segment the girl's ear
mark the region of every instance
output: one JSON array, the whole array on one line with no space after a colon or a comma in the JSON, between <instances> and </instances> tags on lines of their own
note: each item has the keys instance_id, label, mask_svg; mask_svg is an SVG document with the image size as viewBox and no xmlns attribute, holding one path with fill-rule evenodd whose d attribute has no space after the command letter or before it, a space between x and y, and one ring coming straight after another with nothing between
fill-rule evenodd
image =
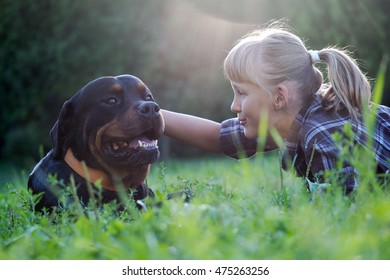
<instances>
[{"instance_id":1,"label":"girl's ear","mask_svg":"<svg viewBox=\"0 0 390 280\"><path fill-rule=\"evenodd\" d=\"M285 85L279 84L281 85L278 85L276 94L274 95L273 106L275 111L284 109L287 107L288 103L288 98L289 94L288 89Z\"/></svg>"}]
</instances>

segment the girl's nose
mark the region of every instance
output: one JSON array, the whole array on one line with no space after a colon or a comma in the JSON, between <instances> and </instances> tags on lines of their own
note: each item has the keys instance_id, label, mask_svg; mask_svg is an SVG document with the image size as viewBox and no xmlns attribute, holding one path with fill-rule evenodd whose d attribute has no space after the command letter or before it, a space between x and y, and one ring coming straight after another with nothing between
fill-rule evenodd
<instances>
[{"instance_id":1,"label":"girl's nose","mask_svg":"<svg viewBox=\"0 0 390 280\"><path fill-rule=\"evenodd\" d=\"M239 98L235 98L237 97L235 96L231 105L231 108L230 108L233 113L240 113L241 111L241 105L238 99Z\"/></svg>"}]
</instances>

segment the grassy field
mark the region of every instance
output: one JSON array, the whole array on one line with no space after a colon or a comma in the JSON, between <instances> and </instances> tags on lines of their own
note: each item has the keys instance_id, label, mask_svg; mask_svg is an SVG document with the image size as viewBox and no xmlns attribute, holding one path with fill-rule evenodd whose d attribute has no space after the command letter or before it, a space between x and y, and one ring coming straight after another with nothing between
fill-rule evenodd
<instances>
[{"instance_id":1,"label":"grassy field","mask_svg":"<svg viewBox=\"0 0 390 280\"><path fill-rule=\"evenodd\" d=\"M86 212L75 209L60 212L55 215L44 215L31 211L32 196L26 191L27 172L11 176L6 171L8 182L2 181L0 195L0 259L289 259L390 259L390 208L388 188L361 188L353 200L348 199L338 192L311 194L307 191L302 179L296 178L292 174L280 171L278 153L249 160L236 161L225 158L194 160L178 160L154 164L147 183L158 194L156 198L145 201L147 211L139 212L130 201L126 212L118 214L108 205L100 209L89 208ZM167 194L184 190L191 198L191 203L185 203L183 195L167 201Z\"/></svg>"}]
</instances>

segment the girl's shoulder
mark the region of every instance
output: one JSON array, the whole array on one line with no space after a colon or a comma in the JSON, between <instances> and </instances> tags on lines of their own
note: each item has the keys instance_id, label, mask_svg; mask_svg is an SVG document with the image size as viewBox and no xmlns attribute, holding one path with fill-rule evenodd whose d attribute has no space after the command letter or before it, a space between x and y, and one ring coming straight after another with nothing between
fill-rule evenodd
<instances>
[{"instance_id":1,"label":"girl's shoulder","mask_svg":"<svg viewBox=\"0 0 390 280\"><path fill-rule=\"evenodd\" d=\"M324 125L330 123L345 123L346 121L350 121L349 113L345 110L340 110L336 111L328 108L329 107L325 104L323 102L321 94L317 93L302 109L297 116L302 126L316 127Z\"/></svg>"},{"instance_id":2,"label":"girl's shoulder","mask_svg":"<svg viewBox=\"0 0 390 280\"><path fill-rule=\"evenodd\" d=\"M382 105L378 105L376 113L376 134L379 134L381 138L385 138L389 146L390 138L390 107L389 107Z\"/></svg>"},{"instance_id":3,"label":"girl's shoulder","mask_svg":"<svg viewBox=\"0 0 390 280\"><path fill-rule=\"evenodd\" d=\"M338 131L342 130L345 125L351 123L351 118L347 110L341 110L337 111L327 108L327 106L323 104L322 100L321 95L317 94L305 111L301 112L303 114L297 118L299 120L301 127L299 133L299 137L302 142L301 144L306 148L314 143L332 143L332 134Z\"/></svg>"},{"instance_id":4,"label":"girl's shoulder","mask_svg":"<svg viewBox=\"0 0 390 280\"><path fill-rule=\"evenodd\" d=\"M377 105L377 113L378 117L383 119L384 121L389 122L390 120L390 107L383 105Z\"/></svg>"}]
</instances>

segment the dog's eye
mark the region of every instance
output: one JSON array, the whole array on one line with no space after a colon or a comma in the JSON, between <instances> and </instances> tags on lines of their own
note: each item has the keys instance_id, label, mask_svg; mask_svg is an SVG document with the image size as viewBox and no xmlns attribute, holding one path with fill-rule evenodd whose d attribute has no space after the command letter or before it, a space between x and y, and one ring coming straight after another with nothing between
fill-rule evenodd
<instances>
[{"instance_id":1,"label":"dog's eye","mask_svg":"<svg viewBox=\"0 0 390 280\"><path fill-rule=\"evenodd\" d=\"M153 101L153 99L152 95L148 94L145 99L147 101Z\"/></svg>"},{"instance_id":2,"label":"dog's eye","mask_svg":"<svg viewBox=\"0 0 390 280\"><path fill-rule=\"evenodd\" d=\"M112 97L106 100L105 101L106 104L110 105L114 105L118 103L118 100L116 98Z\"/></svg>"}]
</instances>

